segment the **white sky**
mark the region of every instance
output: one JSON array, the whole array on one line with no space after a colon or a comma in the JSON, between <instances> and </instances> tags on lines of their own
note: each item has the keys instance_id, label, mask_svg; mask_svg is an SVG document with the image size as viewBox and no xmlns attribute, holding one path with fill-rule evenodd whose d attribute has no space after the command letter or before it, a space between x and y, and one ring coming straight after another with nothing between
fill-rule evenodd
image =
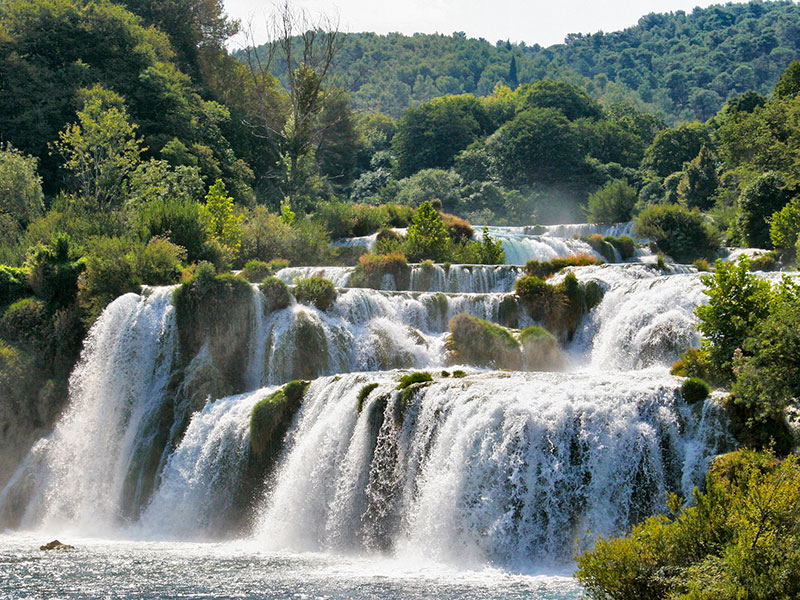
<instances>
[{"instance_id":1,"label":"white sky","mask_svg":"<svg viewBox=\"0 0 800 600\"><path fill-rule=\"evenodd\" d=\"M500 39L546 46L563 42L567 33L592 33L599 30L611 32L635 25L640 16L653 12L690 11L696 6L706 7L716 2L691 0L608 0L604 2L600 0L404 0L389 2L361 0L293 0L292 5L316 15L323 13L330 16L338 16L341 30L350 33L369 31L380 33L399 32L407 34L418 32L451 34L455 31L464 31L468 37L482 37L493 43ZM274 6L273 0L223 0L229 16L241 20L243 24L252 22L257 44L266 41L264 17ZM230 42L231 49L243 45L244 37L240 35Z\"/></svg>"}]
</instances>

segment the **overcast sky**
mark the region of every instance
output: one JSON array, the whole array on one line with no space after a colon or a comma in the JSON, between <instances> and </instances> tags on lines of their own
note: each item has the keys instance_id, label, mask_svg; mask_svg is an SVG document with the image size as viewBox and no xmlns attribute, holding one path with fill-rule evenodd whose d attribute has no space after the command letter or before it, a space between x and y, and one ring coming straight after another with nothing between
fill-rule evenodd
<instances>
[{"instance_id":1,"label":"overcast sky","mask_svg":"<svg viewBox=\"0 0 800 600\"><path fill-rule=\"evenodd\" d=\"M599 0L404 0L389 2L362 0L293 0L292 5L316 14L338 15L341 30L354 33L368 31L379 33L399 32L409 34L417 32L450 34L456 31L463 31L470 37L482 37L493 43L500 39L546 46L563 42L567 33L592 33L600 30L608 32L635 25L639 17L650 12L690 11L696 6L709 6L715 2L691 0L608 0L604 2ZM223 0L229 16L245 22L252 20L258 43L266 42L263 24L265 15L275 4L270 0ZM234 47L242 44L241 36L231 42Z\"/></svg>"}]
</instances>

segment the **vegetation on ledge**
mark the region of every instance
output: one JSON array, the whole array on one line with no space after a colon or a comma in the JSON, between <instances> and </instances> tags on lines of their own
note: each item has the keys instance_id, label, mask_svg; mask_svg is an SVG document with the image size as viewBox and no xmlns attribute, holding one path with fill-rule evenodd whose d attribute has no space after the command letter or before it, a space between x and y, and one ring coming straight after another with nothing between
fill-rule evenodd
<instances>
[{"instance_id":1,"label":"vegetation on ledge","mask_svg":"<svg viewBox=\"0 0 800 600\"><path fill-rule=\"evenodd\" d=\"M338 295L335 287L331 281L321 277L312 276L312 277L298 279L295 284L294 291L294 295L298 302L305 304L312 304L321 311L325 311L332 306Z\"/></svg>"},{"instance_id":2,"label":"vegetation on ledge","mask_svg":"<svg viewBox=\"0 0 800 600\"><path fill-rule=\"evenodd\" d=\"M253 453L260 458L273 457L280 451L282 439L291 424L295 414L300 407L301 400L310 382L295 380L288 383L282 388L257 403L252 409L250 421L250 446Z\"/></svg>"}]
</instances>

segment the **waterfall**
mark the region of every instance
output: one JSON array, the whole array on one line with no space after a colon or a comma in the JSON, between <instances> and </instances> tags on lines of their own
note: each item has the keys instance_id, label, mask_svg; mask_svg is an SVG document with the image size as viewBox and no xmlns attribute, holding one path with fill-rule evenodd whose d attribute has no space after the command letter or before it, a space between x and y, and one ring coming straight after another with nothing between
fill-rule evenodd
<instances>
[{"instance_id":1,"label":"waterfall","mask_svg":"<svg viewBox=\"0 0 800 600\"><path fill-rule=\"evenodd\" d=\"M268 548L301 551L351 551L355 549L388 549L458 564L464 561L515 568L541 561L569 561L577 538L586 545L598 534L614 533L661 509L667 489L687 496L702 477L708 460L729 443L720 409L711 400L695 412L677 399L678 379L645 372L638 374L510 374L504 378L480 373L461 380L437 379L401 404L402 393L395 390L398 374L360 374L316 380L310 387L272 490L266 495L255 535ZM359 390L368 382L380 382L359 414L356 407Z\"/></svg>"},{"instance_id":2,"label":"waterfall","mask_svg":"<svg viewBox=\"0 0 800 600\"><path fill-rule=\"evenodd\" d=\"M250 535L260 547L280 550L385 553L479 567L485 565L515 570L541 565L569 563L577 542L589 547L597 535L616 534L663 508L667 490L687 496L702 479L710 457L731 447L723 410L713 398L691 408L680 399L680 381L666 370L686 346L697 343L695 307L706 300L699 274L691 267L632 264L571 268L581 282L595 281L606 291L600 303L582 319L572 340L562 348L571 358L568 373L504 372L448 365L448 321L463 312L497 324L512 320L516 328L537 324L512 292L525 268L513 265L411 265L402 290L348 288L353 267L299 267L277 273L287 284L314 274L333 278L340 290L328 311L295 302L271 312L257 285L227 332L215 314L178 322L171 288L155 288L123 296L109 305L88 335L82 358L70 381L70 407L51 435L39 441L0 494L0 520L9 526L151 539L213 539ZM294 378L311 382L280 446L268 462L258 464L250 447L250 416L255 404ZM584 251L582 241L506 230L507 242L527 252L538 244L560 254ZM403 369L428 370L434 381L397 389ZM215 325L187 345L186 323L202 326L206 318ZM468 372L458 379L443 369ZM548 281L562 282L567 270Z\"/></svg>"},{"instance_id":3,"label":"waterfall","mask_svg":"<svg viewBox=\"0 0 800 600\"><path fill-rule=\"evenodd\" d=\"M169 379L175 347L175 327L171 296L172 288L159 288L146 297L127 293L107 307L87 338L81 360L70 380L70 407L51 435L37 443L27 464L25 488L30 491L21 520L23 526L41 525L50 528L58 528L65 524L85 532L100 533L112 530L121 521L129 517L136 499L141 496L149 454L156 433L159 414ZM3 496L16 492L8 485ZM21 475L11 480L18 485Z\"/></svg>"}]
</instances>

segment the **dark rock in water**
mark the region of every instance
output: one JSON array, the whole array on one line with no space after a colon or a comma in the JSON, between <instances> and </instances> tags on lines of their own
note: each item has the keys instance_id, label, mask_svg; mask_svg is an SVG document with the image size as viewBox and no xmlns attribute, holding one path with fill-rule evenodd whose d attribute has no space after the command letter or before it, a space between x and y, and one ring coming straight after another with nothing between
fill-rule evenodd
<instances>
[{"instance_id":1,"label":"dark rock in water","mask_svg":"<svg viewBox=\"0 0 800 600\"><path fill-rule=\"evenodd\" d=\"M47 545L40 546L40 550L44 551L49 550L74 550L74 546L66 544L61 543L60 541L56 539L46 544Z\"/></svg>"}]
</instances>

